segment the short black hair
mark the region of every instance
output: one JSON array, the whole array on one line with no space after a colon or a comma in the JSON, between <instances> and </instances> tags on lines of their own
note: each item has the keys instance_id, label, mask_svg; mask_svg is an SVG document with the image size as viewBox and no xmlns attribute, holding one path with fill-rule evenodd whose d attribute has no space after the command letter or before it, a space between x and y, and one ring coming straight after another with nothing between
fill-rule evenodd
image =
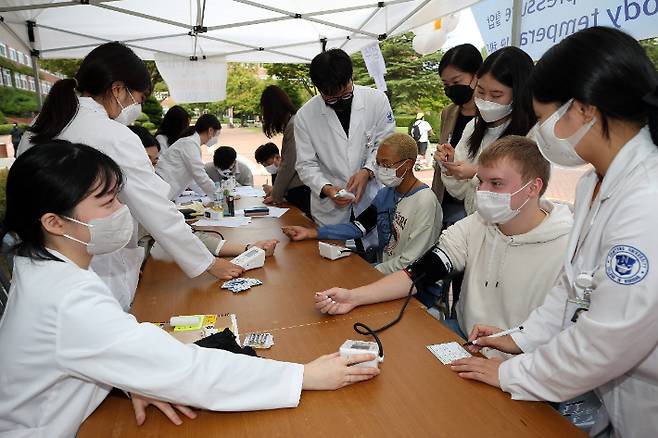
<instances>
[{"instance_id":1,"label":"short black hair","mask_svg":"<svg viewBox=\"0 0 658 438\"><path fill-rule=\"evenodd\" d=\"M197 120L194 128L195 132L199 133L204 132L212 128L217 131L221 130L221 124L219 120L216 116L207 113L200 116Z\"/></svg>"},{"instance_id":2,"label":"short black hair","mask_svg":"<svg viewBox=\"0 0 658 438\"><path fill-rule=\"evenodd\" d=\"M35 259L61 261L45 248L45 237L40 220L44 214L49 213L65 216L72 216L72 212L79 203L100 187L101 191L97 196L120 192L123 184L123 176L118 164L108 156L90 146L61 140L53 140L32 147L18 157L9 171L6 189L6 212L4 222L5 230L17 234L20 242L14 249L18 255Z\"/></svg>"},{"instance_id":3,"label":"short black hair","mask_svg":"<svg viewBox=\"0 0 658 438\"><path fill-rule=\"evenodd\" d=\"M334 95L340 92L349 82L352 78L353 70L352 61L348 54L342 50L337 48L333 48L315 56L311 63L310 70L310 74L313 84L317 87L319 91L326 95Z\"/></svg>"},{"instance_id":4,"label":"short black hair","mask_svg":"<svg viewBox=\"0 0 658 438\"><path fill-rule=\"evenodd\" d=\"M161 148L159 142L151 134L148 129L144 127L135 125L132 125L127 127L139 137L142 143L145 148L152 147L157 147L159 152Z\"/></svg>"},{"instance_id":5,"label":"short black hair","mask_svg":"<svg viewBox=\"0 0 658 438\"><path fill-rule=\"evenodd\" d=\"M271 158L280 155L279 149L276 144L272 143L273 142L268 142L258 147L255 152L255 158L258 163L263 164Z\"/></svg>"},{"instance_id":6,"label":"short black hair","mask_svg":"<svg viewBox=\"0 0 658 438\"><path fill-rule=\"evenodd\" d=\"M482 54L474 45L468 43L455 46L448 50L441 58L439 65L439 76L449 65L462 72L469 73L475 75L483 63Z\"/></svg>"},{"instance_id":7,"label":"short black hair","mask_svg":"<svg viewBox=\"0 0 658 438\"><path fill-rule=\"evenodd\" d=\"M228 169L236 160L237 156L235 149L229 146L221 146L216 149L214 153L213 160L214 166L222 170Z\"/></svg>"}]
</instances>

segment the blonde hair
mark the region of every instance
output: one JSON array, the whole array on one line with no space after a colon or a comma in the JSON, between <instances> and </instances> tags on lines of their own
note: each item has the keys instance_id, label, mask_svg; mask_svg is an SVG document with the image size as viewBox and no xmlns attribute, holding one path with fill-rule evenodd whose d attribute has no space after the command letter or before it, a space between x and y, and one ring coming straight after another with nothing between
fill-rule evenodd
<instances>
[{"instance_id":1,"label":"blonde hair","mask_svg":"<svg viewBox=\"0 0 658 438\"><path fill-rule=\"evenodd\" d=\"M394 133L382 139L381 145L386 145L394 147L401 159L411 159L415 160L418 154L418 150L416 142L411 136L403 133Z\"/></svg>"},{"instance_id":2,"label":"blonde hair","mask_svg":"<svg viewBox=\"0 0 658 438\"><path fill-rule=\"evenodd\" d=\"M490 167L505 159L509 160L522 177L525 182L533 178L540 178L544 184L539 195L542 196L545 192L549 183L551 167L549 162L544 158L535 142L527 137L513 135L509 135L496 141L485 149L479 157L478 164L486 167Z\"/></svg>"}]
</instances>

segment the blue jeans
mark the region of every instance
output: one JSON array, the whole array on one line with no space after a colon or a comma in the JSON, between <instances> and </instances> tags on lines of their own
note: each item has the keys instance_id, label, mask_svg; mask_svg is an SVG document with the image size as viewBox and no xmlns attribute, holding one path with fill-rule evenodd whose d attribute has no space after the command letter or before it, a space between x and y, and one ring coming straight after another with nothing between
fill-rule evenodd
<instances>
[{"instance_id":1,"label":"blue jeans","mask_svg":"<svg viewBox=\"0 0 658 438\"><path fill-rule=\"evenodd\" d=\"M464 334L459 325L459 323L457 319L447 319L440 322L444 323L443 324L455 333L464 339L468 339L468 335Z\"/></svg>"}]
</instances>

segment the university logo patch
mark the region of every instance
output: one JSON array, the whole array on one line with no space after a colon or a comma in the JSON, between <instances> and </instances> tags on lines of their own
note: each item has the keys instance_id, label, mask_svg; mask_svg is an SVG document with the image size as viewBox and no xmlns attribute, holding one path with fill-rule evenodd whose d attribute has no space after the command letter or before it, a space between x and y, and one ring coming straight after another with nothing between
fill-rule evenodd
<instances>
[{"instance_id":1,"label":"university logo patch","mask_svg":"<svg viewBox=\"0 0 658 438\"><path fill-rule=\"evenodd\" d=\"M626 285L632 285L637 283L644 279L648 272L649 268L649 263L646 255L636 248L626 245L617 245L612 248L608 254L606 260L606 273L611 280L619 284Z\"/></svg>"},{"instance_id":2,"label":"university logo patch","mask_svg":"<svg viewBox=\"0 0 658 438\"><path fill-rule=\"evenodd\" d=\"M394 122L394 118L392 113L393 112L389 111L386 116L388 123L392 123Z\"/></svg>"}]
</instances>

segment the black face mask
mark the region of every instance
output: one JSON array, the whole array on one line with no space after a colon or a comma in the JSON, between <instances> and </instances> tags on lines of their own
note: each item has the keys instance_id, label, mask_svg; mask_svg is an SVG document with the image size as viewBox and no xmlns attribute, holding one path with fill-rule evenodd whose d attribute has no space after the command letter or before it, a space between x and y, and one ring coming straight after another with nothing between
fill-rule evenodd
<instances>
[{"instance_id":1,"label":"black face mask","mask_svg":"<svg viewBox=\"0 0 658 438\"><path fill-rule=\"evenodd\" d=\"M325 104L337 112L341 112L346 111L351 109L351 105L352 103L353 97L348 98L350 99L340 99L336 102L331 104Z\"/></svg>"},{"instance_id":2,"label":"black face mask","mask_svg":"<svg viewBox=\"0 0 658 438\"><path fill-rule=\"evenodd\" d=\"M448 98L457 105L462 105L470 101L473 95L474 91L469 85L457 84L445 88L445 93Z\"/></svg>"}]
</instances>

